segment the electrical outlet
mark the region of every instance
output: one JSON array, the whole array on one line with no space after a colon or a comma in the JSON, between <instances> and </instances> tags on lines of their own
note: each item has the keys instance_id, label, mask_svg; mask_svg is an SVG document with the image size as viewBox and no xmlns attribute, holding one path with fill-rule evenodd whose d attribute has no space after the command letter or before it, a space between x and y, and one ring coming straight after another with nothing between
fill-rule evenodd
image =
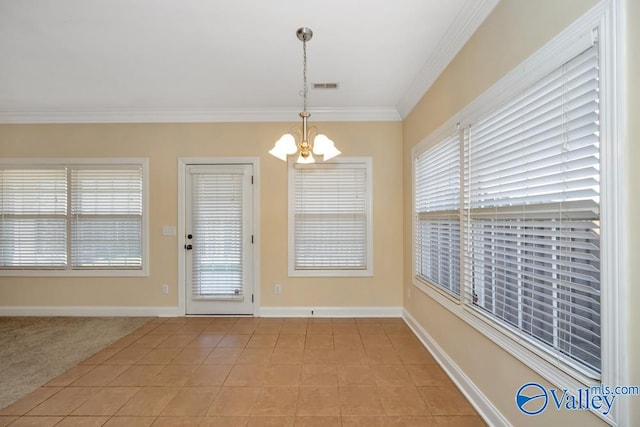
<instances>
[{"instance_id":1,"label":"electrical outlet","mask_svg":"<svg viewBox=\"0 0 640 427\"><path fill-rule=\"evenodd\" d=\"M282 291L281 284L274 284L273 289L274 294L276 295L280 295Z\"/></svg>"},{"instance_id":2,"label":"electrical outlet","mask_svg":"<svg viewBox=\"0 0 640 427\"><path fill-rule=\"evenodd\" d=\"M169 285L167 284L163 284L162 287L162 293L165 295L167 295L169 291Z\"/></svg>"}]
</instances>

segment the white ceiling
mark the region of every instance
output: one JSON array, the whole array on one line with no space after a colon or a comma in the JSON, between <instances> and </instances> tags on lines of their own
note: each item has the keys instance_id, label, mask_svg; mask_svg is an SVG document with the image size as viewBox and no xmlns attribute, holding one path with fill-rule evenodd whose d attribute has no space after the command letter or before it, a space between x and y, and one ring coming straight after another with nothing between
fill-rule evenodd
<instances>
[{"instance_id":1,"label":"white ceiling","mask_svg":"<svg viewBox=\"0 0 640 427\"><path fill-rule=\"evenodd\" d=\"M309 91L309 110L316 120L398 120L407 114L499 0L55 0L0 0L0 122L100 122L294 120L302 105L302 44L294 34L301 25L312 29L315 37L307 44L309 82L339 82L339 90Z\"/></svg>"}]
</instances>

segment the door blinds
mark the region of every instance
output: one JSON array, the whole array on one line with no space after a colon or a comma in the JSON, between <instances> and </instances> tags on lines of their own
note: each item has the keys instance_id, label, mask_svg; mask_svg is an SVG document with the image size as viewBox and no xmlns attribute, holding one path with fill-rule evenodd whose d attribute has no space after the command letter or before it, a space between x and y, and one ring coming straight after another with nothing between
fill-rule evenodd
<instances>
[{"instance_id":1,"label":"door blinds","mask_svg":"<svg viewBox=\"0 0 640 427\"><path fill-rule=\"evenodd\" d=\"M192 294L194 299L244 299L243 254L243 188L244 171L229 171L219 172L192 173L192 227L193 231Z\"/></svg>"}]
</instances>

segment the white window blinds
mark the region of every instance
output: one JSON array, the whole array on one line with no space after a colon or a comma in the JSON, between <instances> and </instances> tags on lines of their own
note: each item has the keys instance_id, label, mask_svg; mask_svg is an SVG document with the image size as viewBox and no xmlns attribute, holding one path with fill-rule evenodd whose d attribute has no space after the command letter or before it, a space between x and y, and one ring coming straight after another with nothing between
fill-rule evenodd
<instances>
[{"instance_id":1,"label":"white window blinds","mask_svg":"<svg viewBox=\"0 0 640 427\"><path fill-rule=\"evenodd\" d=\"M0 270L78 270L105 270L132 270L143 271L144 217L143 162L125 162L95 159L96 165L84 160L75 164L57 164L46 161L29 163L22 160L0 165Z\"/></svg>"},{"instance_id":2,"label":"white window blinds","mask_svg":"<svg viewBox=\"0 0 640 427\"><path fill-rule=\"evenodd\" d=\"M485 118L473 123L466 135L465 154L465 287L468 291L467 302L491 318L562 360L596 378L600 370L600 277L599 198L600 191L599 138L599 91L597 46L588 49Z\"/></svg>"},{"instance_id":3,"label":"white window blinds","mask_svg":"<svg viewBox=\"0 0 640 427\"><path fill-rule=\"evenodd\" d=\"M62 166L50 166L39 168L7 167L0 167L0 267L18 269L41 268L65 268L67 260L67 176L66 168Z\"/></svg>"},{"instance_id":4,"label":"white window blinds","mask_svg":"<svg viewBox=\"0 0 640 427\"><path fill-rule=\"evenodd\" d=\"M459 137L456 133L430 149L418 155L415 160L415 246L415 273L418 278L424 279L455 295L460 295L460 160Z\"/></svg>"},{"instance_id":5,"label":"white window blinds","mask_svg":"<svg viewBox=\"0 0 640 427\"><path fill-rule=\"evenodd\" d=\"M355 162L308 165L295 164L293 171L293 264L294 270L368 270L369 254L368 229L369 225L368 162Z\"/></svg>"},{"instance_id":6,"label":"white window blinds","mask_svg":"<svg viewBox=\"0 0 640 427\"><path fill-rule=\"evenodd\" d=\"M142 169L140 165L116 167L84 166L71 168L71 263L73 268L95 268L140 269L142 265Z\"/></svg>"},{"instance_id":7,"label":"white window blinds","mask_svg":"<svg viewBox=\"0 0 640 427\"><path fill-rule=\"evenodd\" d=\"M192 209L193 249L192 294L195 299L244 299L243 250L244 222L243 201L245 196L243 182L245 176L242 169L229 171L198 173L195 170L192 174Z\"/></svg>"}]
</instances>

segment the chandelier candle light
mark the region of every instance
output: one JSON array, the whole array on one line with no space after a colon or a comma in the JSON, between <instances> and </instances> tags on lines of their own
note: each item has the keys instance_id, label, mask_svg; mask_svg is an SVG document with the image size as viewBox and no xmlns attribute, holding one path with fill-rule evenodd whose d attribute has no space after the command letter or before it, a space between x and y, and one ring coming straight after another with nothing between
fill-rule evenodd
<instances>
[{"instance_id":1,"label":"chandelier candle light","mask_svg":"<svg viewBox=\"0 0 640 427\"><path fill-rule=\"evenodd\" d=\"M287 156L292 155L299 151L297 163L314 163L315 161L313 154L317 156L323 156L323 162L342 154L335 146L333 141L323 134L318 133L317 129L313 126L308 128L307 121L311 114L307 112L307 67L306 42L312 39L313 33L311 29L303 27L298 29L296 33L298 39L303 42L303 88L302 92L303 98L303 110L299 115L302 119L302 129L295 127L290 132L283 135L269 152L272 155L284 161L287 161Z\"/></svg>"}]
</instances>

